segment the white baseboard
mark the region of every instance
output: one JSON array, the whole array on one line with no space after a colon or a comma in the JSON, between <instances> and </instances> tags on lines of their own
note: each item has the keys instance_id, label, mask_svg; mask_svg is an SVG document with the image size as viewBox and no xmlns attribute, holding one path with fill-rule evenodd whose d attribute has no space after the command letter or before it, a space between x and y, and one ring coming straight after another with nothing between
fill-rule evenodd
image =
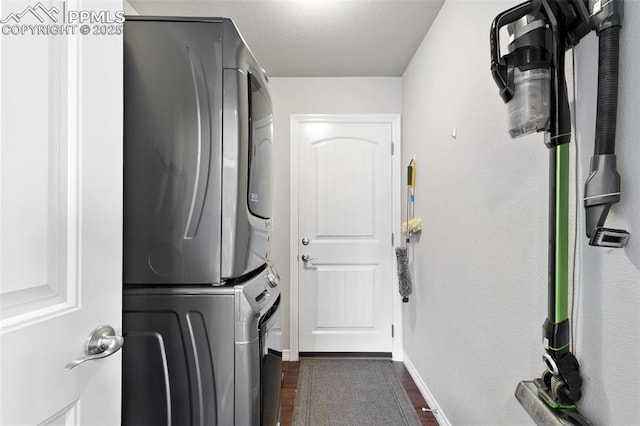
<instances>
[{"instance_id":1,"label":"white baseboard","mask_svg":"<svg viewBox=\"0 0 640 426\"><path fill-rule=\"evenodd\" d=\"M282 361L291 361L290 354L290 350L288 349L286 349L282 351Z\"/></svg>"},{"instance_id":2,"label":"white baseboard","mask_svg":"<svg viewBox=\"0 0 640 426\"><path fill-rule=\"evenodd\" d=\"M428 405L434 411L433 413L440 426L451 426L451 424L439 405L412 363L406 353L404 353L403 362L409 373Z\"/></svg>"}]
</instances>

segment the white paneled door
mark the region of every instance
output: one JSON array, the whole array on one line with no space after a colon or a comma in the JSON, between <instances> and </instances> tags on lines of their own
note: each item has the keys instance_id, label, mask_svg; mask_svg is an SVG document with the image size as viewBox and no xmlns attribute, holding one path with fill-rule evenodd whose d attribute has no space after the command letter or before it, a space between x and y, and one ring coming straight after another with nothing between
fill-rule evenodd
<instances>
[{"instance_id":1,"label":"white paneled door","mask_svg":"<svg viewBox=\"0 0 640 426\"><path fill-rule=\"evenodd\" d=\"M87 336L97 326L110 325L121 335L122 181L122 69L121 1L25 1L1 2L0 67L0 136L0 425L60 424L65 425L120 424L121 353L83 363L67 371L63 369L70 361L83 357ZM106 337L101 342L116 348L119 341Z\"/></svg>"},{"instance_id":2,"label":"white paneled door","mask_svg":"<svg viewBox=\"0 0 640 426\"><path fill-rule=\"evenodd\" d=\"M329 116L311 120L296 121L298 154L298 242L299 352L392 352L393 251L392 244L393 217L392 188L392 162L393 122L389 120Z\"/></svg>"}]
</instances>

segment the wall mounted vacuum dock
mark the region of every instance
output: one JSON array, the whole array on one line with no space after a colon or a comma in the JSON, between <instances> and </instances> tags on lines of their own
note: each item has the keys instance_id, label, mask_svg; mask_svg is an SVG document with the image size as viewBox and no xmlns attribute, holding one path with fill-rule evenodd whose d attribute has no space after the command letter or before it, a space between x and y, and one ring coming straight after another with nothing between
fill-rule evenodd
<instances>
[{"instance_id":1,"label":"wall mounted vacuum dock","mask_svg":"<svg viewBox=\"0 0 640 426\"><path fill-rule=\"evenodd\" d=\"M549 213L548 316L543 325L544 362L546 370L541 377L531 382L521 382L516 389L516 396L531 417L539 424L556 425L569 424L588 425L588 420L575 408L582 395L582 381L578 362L570 347L570 323L568 315L568 279L569 143L571 139L571 121L565 75L565 51L574 47L585 35L595 30L599 38L599 73L595 148L591 163L591 172L585 186L584 197L586 232L590 245L604 247L624 247L629 237L628 231L603 227L611 206L620 200L620 177L616 171L615 140L617 106L619 39L623 13L623 1L577 0L531 0L516 6L498 15L492 23L490 34L492 76L508 109L510 135L516 137L534 132L544 132L546 145L550 154L549 177ZM510 36L507 54L500 53L500 29L506 26Z\"/></svg>"}]
</instances>

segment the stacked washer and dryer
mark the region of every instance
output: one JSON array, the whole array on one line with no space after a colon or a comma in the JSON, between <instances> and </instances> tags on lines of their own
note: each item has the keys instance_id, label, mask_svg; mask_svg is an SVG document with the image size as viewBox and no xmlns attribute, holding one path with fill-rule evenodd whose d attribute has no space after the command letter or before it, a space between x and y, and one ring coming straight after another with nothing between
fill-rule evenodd
<instances>
[{"instance_id":1,"label":"stacked washer and dryer","mask_svg":"<svg viewBox=\"0 0 640 426\"><path fill-rule=\"evenodd\" d=\"M281 344L278 333L280 314L280 288L278 274L269 260L271 212L273 115L267 77L229 19L146 17L128 17L124 25L124 141L125 165L123 328L125 339L123 354L123 425L276 425L279 420L281 372Z\"/></svg>"}]
</instances>

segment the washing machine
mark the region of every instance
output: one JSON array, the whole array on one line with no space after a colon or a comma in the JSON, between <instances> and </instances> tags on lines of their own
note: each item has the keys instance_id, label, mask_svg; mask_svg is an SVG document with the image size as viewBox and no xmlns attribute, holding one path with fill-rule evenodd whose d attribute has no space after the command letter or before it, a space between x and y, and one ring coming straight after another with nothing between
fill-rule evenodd
<instances>
[{"instance_id":1,"label":"washing machine","mask_svg":"<svg viewBox=\"0 0 640 426\"><path fill-rule=\"evenodd\" d=\"M164 287L130 286L125 289L123 303L123 322L125 345L123 352L123 425L223 425L275 425L279 423L282 349L280 335L280 291L279 278L273 266L266 266L244 281L224 287L198 286Z\"/></svg>"}]
</instances>

